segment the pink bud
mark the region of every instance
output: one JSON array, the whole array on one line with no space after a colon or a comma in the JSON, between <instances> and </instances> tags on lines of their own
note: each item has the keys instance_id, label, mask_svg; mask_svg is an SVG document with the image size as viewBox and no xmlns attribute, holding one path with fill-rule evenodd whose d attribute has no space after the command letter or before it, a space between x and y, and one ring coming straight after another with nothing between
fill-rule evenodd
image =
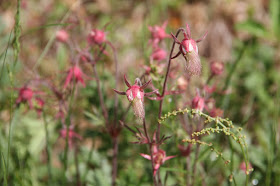
<instances>
[{"instance_id":1,"label":"pink bud","mask_svg":"<svg viewBox=\"0 0 280 186\"><path fill-rule=\"evenodd\" d=\"M210 63L212 64L211 65L210 68L211 66L211 71L213 75L219 75L223 73L224 69L224 64L222 62L214 61Z\"/></svg>"},{"instance_id":2,"label":"pink bud","mask_svg":"<svg viewBox=\"0 0 280 186\"><path fill-rule=\"evenodd\" d=\"M63 29L58 31L57 30L56 36L56 40L60 42L64 42L63 43L67 42L69 38L69 34L64 30Z\"/></svg>"},{"instance_id":3,"label":"pink bud","mask_svg":"<svg viewBox=\"0 0 280 186\"><path fill-rule=\"evenodd\" d=\"M75 81L80 82L85 88L85 85L83 77L83 73L78 66L75 66L73 67L68 70L68 74L65 81L64 86L65 89L72 80L77 80Z\"/></svg>"},{"instance_id":4,"label":"pink bud","mask_svg":"<svg viewBox=\"0 0 280 186\"><path fill-rule=\"evenodd\" d=\"M196 42L192 39L184 39L181 43L180 48L181 54L182 52L185 56L188 53L193 52L193 51L197 53L198 55L198 48Z\"/></svg>"},{"instance_id":5,"label":"pink bud","mask_svg":"<svg viewBox=\"0 0 280 186\"><path fill-rule=\"evenodd\" d=\"M28 102L29 106L30 110L31 109L33 108L32 101L31 101L33 96L33 92L34 94L33 90L27 87L23 87L19 89L19 94L17 100L16 99L16 104L18 104L24 102Z\"/></svg>"},{"instance_id":6,"label":"pink bud","mask_svg":"<svg viewBox=\"0 0 280 186\"><path fill-rule=\"evenodd\" d=\"M160 61L166 58L167 54L165 50L159 48L157 49L152 53L151 57L153 60Z\"/></svg>"},{"instance_id":7,"label":"pink bud","mask_svg":"<svg viewBox=\"0 0 280 186\"><path fill-rule=\"evenodd\" d=\"M93 43L100 44L102 43L105 42L106 38L106 35L104 31L96 29L93 29L88 36L88 40L89 44L95 44Z\"/></svg>"},{"instance_id":8,"label":"pink bud","mask_svg":"<svg viewBox=\"0 0 280 186\"><path fill-rule=\"evenodd\" d=\"M200 97L198 93L197 94L192 101L192 107L193 109L197 109L201 111L203 111L204 107L205 107L205 103L204 98Z\"/></svg>"},{"instance_id":9,"label":"pink bud","mask_svg":"<svg viewBox=\"0 0 280 186\"><path fill-rule=\"evenodd\" d=\"M74 129L69 128L68 131L68 144L71 148L72 147L73 142L75 139L82 140L82 137L73 130ZM67 129L66 127L60 130L60 137L64 138L65 140L67 137Z\"/></svg>"},{"instance_id":10,"label":"pink bud","mask_svg":"<svg viewBox=\"0 0 280 186\"><path fill-rule=\"evenodd\" d=\"M180 145L178 147L181 153L181 156L188 157L190 155L191 151L192 144L188 144L188 146Z\"/></svg>"},{"instance_id":11,"label":"pink bud","mask_svg":"<svg viewBox=\"0 0 280 186\"><path fill-rule=\"evenodd\" d=\"M42 99L37 97L36 99L35 97L36 103L36 111L38 116L40 116L43 110L43 107L45 103Z\"/></svg>"},{"instance_id":12,"label":"pink bud","mask_svg":"<svg viewBox=\"0 0 280 186\"><path fill-rule=\"evenodd\" d=\"M157 25L153 27L149 26L149 29L152 35L153 40L155 40L155 39L160 41L161 40L167 37L169 37L168 34L166 34L165 30L167 25L167 21L166 20L162 26L159 26Z\"/></svg>"},{"instance_id":13,"label":"pink bud","mask_svg":"<svg viewBox=\"0 0 280 186\"><path fill-rule=\"evenodd\" d=\"M244 171L247 175L248 174L250 173L250 169L252 169L253 168L250 162L248 164L248 168L246 168L246 163L243 161L240 165L240 170Z\"/></svg>"},{"instance_id":14,"label":"pink bud","mask_svg":"<svg viewBox=\"0 0 280 186\"><path fill-rule=\"evenodd\" d=\"M182 75L179 79L178 77L177 84L179 90L183 90L183 91L187 89L188 83L189 82L185 79L187 78L184 78Z\"/></svg>"},{"instance_id":15,"label":"pink bud","mask_svg":"<svg viewBox=\"0 0 280 186\"><path fill-rule=\"evenodd\" d=\"M209 115L212 117L222 117L224 113L225 112L221 109L219 108L215 108L215 107L210 111Z\"/></svg>"}]
</instances>

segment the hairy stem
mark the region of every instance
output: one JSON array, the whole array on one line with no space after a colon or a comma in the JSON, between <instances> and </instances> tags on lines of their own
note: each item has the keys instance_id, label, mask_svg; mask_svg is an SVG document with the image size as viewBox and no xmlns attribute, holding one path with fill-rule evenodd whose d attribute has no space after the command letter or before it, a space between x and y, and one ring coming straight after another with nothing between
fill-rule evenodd
<instances>
[{"instance_id":1,"label":"hairy stem","mask_svg":"<svg viewBox=\"0 0 280 186\"><path fill-rule=\"evenodd\" d=\"M116 186L117 173L118 167L117 160L118 162L117 156L118 158L118 138L116 137L114 138L113 139L113 161L112 165L113 163L112 167L113 165L112 172L112 186Z\"/></svg>"}]
</instances>

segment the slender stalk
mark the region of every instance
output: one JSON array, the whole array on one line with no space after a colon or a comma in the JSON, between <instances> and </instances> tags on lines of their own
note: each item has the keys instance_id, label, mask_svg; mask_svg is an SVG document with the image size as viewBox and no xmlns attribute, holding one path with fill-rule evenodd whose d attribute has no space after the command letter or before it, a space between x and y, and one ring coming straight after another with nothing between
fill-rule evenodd
<instances>
[{"instance_id":1,"label":"slender stalk","mask_svg":"<svg viewBox=\"0 0 280 186\"><path fill-rule=\"evenodd\" d=\"M68 109L68 114L66 120L67 131L66 134L66 141L64 153L64 169L65 175L66 176L67 167L68 155L69 143L68 145L69 141L69 127L71 123L72 106L74 97L74 93L76 88L76 82L77 84L76 78L73 83L73 88L71 94L70 101ZM65 181L66 181L66 177L65 177Z\"/></svg>"},{"instance_id":2,"label":"slender stalk","mask_svg":"<svg viewBox=\"0 0 280 186\"><path fill-rule=\"evenodd\" d=\"M75 158L75 162L76 174L76 185L79 186L81 185L80 178L80 174L78 160L78 155L79 149L78 148L80 147L76 146L75 149L75 156L74 154Z\"/></svg>"},{"instance_id":3,"label":"slender stalk","mask_svg":"<svg viewBox=\"0 0 280 186\"><path fill-rule=\"evenodd\" d=\"M117 174L118 166L117 162L118 158L117 160L118 154L118 138L116 137L114 138L113 139L113 159L112 168L113 166L112 173L112 186L116 186L116 182Z\"/></svg>"},{"instance_id":4,"label":"slender stalk","mask_svg":"<svg viewBox=\"0 0 280 186\"><path fill-rule=\"evenodd\" d=\"M96 80L98 92L98 96L99 96L100 103L102 110L103 118L104 116L106 126L108 127L109 123L108 122L108 112L105 105L103 95L101 89L100 80L97 72L96 67L95 65L91 65L93 66L94 75Z\"/></svg>"},{"instance_id":5,"label":"slender stalk","mask_svg":"<svg viewBox=\"0 0 280 186\"><path fill-rule=\"evenodd\" d=\"M164 81L163 88L162 92L161 97L164 97L166 89L167 83L167 81L169 74L171 63L172 57L175 46L175 42L174 40L171 48L171 51L169 57L167 69ZM160 118L162 114L162 110L163 100L164 99L160 100L160 102L158 118ZM160 137L160 123L158 123L157 128L157 141L159 141ZM177 32L175 36L178 37L179 33L185 29L181 28L177 31Z\"/></svg>"},{"instance_id":6,"label":"slender stalk","mask_svg":"<svg viewBox=\"0 0 280 186\"><path fill-rule=\"evenodd\" d=\"M163 88L161 96L163 98L165 94L167 84L167 80L169 75L173 53L175 46L175 41L173 41L173 42L170 53L168 63L167 69L163 85ZM159 122L157 125L157 133L156 135L157 143L160 139L160 126L161 126ZM158 118L160 118L162 114L162 109L163 101L165 100L161 99L160 102ZM179 28L175 36L178 37L179 33L185 29L181 28ZM158 171L158 172L157 176L159 181L159 185L161 185L161 182L159 170Z\"/></svg>"},{"instance_id":7,"label":"slender stalk","mask_svg":"<svg viewBox=\"0 0 280 186\"><path fill-rule=\"evenodd\" d=\"M192 181L192 185L194 186L195 184L195 180L196 182L195 178L196 180L196 166L197 168L196 164L198 160L198 156L200 148L200 146L198 143L196 149L195 153L195 157L193 166L193 170L192 173L193 171Z\"/></svg>"},{"instance_id":8,"label":"slender stalk","mask_svg":"<svg viewBox=\"0 0 280 186\"><path fill-rule=\"evenodd\" d=\"M45 112L43 109L43 113L44 127L45 131L46 145L47 158L48 172L48 185L51 185L52 181L52 175L51 160L51 155L49 143L49 139L48 124L46 118Z\"/></svg>"},{"instance_id":9,"label":"slender stalk","mask_svg":"<svg viewBox=\"0 0 280 186\"><path fill-rule=\"evenodd\" d=\"M145 118L143 120L143 124L144 132L149 144L150 155L151 157L152 170L153 180L154 186L157 186L158 185L157 182L156 178L153 173L154 167L153 152L153 145L147 131L146 125Z\"/></svg>"}]
</instances>

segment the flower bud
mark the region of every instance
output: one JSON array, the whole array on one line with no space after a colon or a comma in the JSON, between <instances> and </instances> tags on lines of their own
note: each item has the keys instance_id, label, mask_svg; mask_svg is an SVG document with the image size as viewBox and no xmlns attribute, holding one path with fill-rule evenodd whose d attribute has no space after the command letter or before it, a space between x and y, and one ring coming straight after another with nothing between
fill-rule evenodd
<instances>
[{"instance_id":1,"label":"flower bud","mask_svg":"<svg viewBox=\"0 0 280 186\"><path fill-rule=\"evenodd\" d=\"M211 73L214 75L219 75L223 73L224 69L224 64L222 62L214 61L210 63L212 64L210 66L211 70Z\"/></svg>"},{"instance_id":2,"label":"flower bud","mask_svg":"<svg viewBox=\"0 0 280 186\"><path fill-rule=\"evenodd\" d=\"M205 106L205 102L204 98L200 97L198 93L197 94L192 101L192 108L195 109L202 111L203 111L203 110Z\"/></svg>"},{"instance_id":3,"label":"flower bud","mask_svg":"<svg viewBox=\"0 0 280 186\"><path fill-rule=\"evenodd\" d=\"M93 29L88 36L88 41L90 44L97 43L95 44L100 44L104 42L105 42L106 38L106 35L104 31L96 29Z\"/></svg>"},{"instance_id":4,"label":"flower bud","mask_svg":"<svg viewBox=\"0 0 280 186\"><path fill-rule=\"evenodd\" d=\"M166 58L167 54L165 50L159 48L157 49L152 53L151 57L153 60L160 61Z\"/></svg>"},{"instance_id":5,"label":"flower bud","mask_svg":"<svg viewBox=\"0 0 280 186\"><path fill-rule=\"evenodd\" d=\"M67 42L69 38L69 34L64 30L63 29L58 31L57 30L56 36L56 40L63 43Z\"/></svg>"}]
</instances>

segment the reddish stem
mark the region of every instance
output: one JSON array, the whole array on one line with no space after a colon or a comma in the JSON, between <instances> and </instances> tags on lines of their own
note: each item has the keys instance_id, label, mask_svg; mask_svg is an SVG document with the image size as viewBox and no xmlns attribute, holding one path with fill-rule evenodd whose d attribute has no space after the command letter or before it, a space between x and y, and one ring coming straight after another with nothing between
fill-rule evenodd
<instances>
[{"instance_id":1,"label":"reddish stem","mask_svg":"<svg viewBox=\"0 0 280 186\"><path fill-rule=\"evenodd\" d=\"M169 76L170 68L171 64L172 56L175 46L176 42L174 40L172 46L171 51L169 57L167 70L166 73L162 92L161 97L164 97L166 89L168 76ZM162 114L162 111L163 99L160 100L160 104L158 118L160 118ZM157 128L157 142L159 141L160 137L160 123L158 123ZM178 30L175 36L176 37L178 37L179 33L185 29L181 28L179 29Z\"/></svg>"}]
</instances>

